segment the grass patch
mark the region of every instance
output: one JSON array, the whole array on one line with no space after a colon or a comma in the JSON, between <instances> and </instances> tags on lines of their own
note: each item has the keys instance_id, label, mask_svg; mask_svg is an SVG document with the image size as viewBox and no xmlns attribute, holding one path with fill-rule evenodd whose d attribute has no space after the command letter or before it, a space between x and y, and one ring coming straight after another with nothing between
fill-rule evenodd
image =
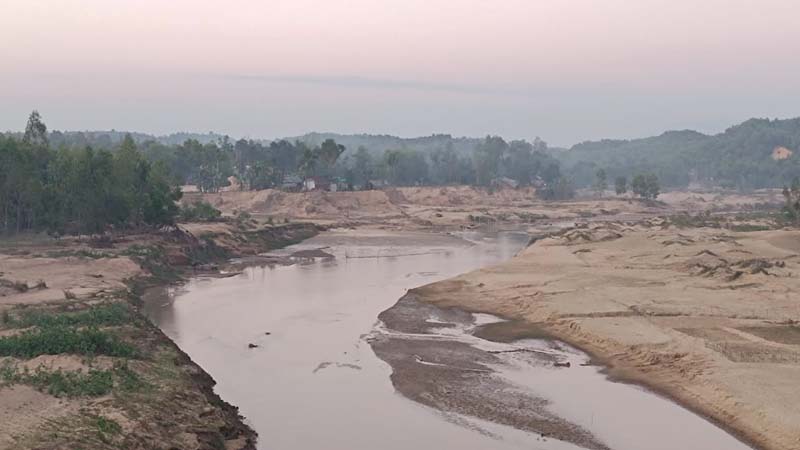
<instances>
[{"instance_id":1,"label":"grass patch","mask_svg":"<svg viewBox=\"0 0 800 450\"><path fill-rule=\"evenodd\" d=\"M77 330L59 326L50 328L27 331L15 336L8 336L0 338L0 356L10 356L22 358L31 358L41 355L52 355L68 353L92 356L101 355L124 357L135 357L137 353L136 349L131 345L122 341L117 336L93 327Z\"/></svg>"},{"instance_id":2,"label":"grass patch","mask_svg":"<svg viewBox=\"0 0 800 450\"><path fill-rule=\"evenodd\" d=\"M93 250L81 249L76 250L60 250L50 251L46 253L46 257L54 258L75 257L87 259L115 258L118 256L113 253Z\"/></svg>"},{"instance_id":3,"label":"grass patch","mask_svg":"<svg viewBox=\"0 0 800 450\"><path fill-rule=\"evenodd\" d=\"M6 323L9 325L20 328L26 328L35 326L41 328L64 327L70 326L74 327L93 326L119 326L131 323L135 320L129 308L121 303L108 303L73 312L62 312L37 310L23 311L18 317Z\"/></svg>"},{"instance_id":4,"label":"grass patch","mask_svg":"<svg viewBox=\"0 0 800 450\"><path fill-rule=\"evenodd\" d=\"M766 225L752 224L733 224L730 228L732 231L739 232L766 231L773 229L774 228Z\"/></svg>"},{"instance_id":5,"label":"grass patch","mask_svg":"<svg viewBox=\"0 0 800 450\"><path fill-rule=\"evenodd\" d=\"M32 386L36 389L57 397L97 397L111 393L115 387L124 392L131 392L139 390L148 385L141 378L124 363L118 363L111 369L107 370L91 369L86 372L80 371L48 370L40 367L32 371L26 370L20 371L8 363L0 368L0 381L11 384L24 384Z\"/></svg>"},{"instance_id":6,"label":"grass patch","mask_svg":"<svg viewBox=\"0 0 800 450\"><path fill-rule=\"evenodd\" d=\"M107 418L103 416L98 416L95 421L95 425L100 433L113 435L120 434L122 430L122 428L117 422L112 419Z\"/></svg>"}]
</instances>

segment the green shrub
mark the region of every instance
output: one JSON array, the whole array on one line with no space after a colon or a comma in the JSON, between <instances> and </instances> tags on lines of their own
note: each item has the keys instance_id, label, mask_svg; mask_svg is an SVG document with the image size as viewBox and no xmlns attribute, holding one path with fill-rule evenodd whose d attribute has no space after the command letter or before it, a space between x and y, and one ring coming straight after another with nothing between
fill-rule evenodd
<instances>
[{"instance_id":1,"label":"green shrub","mask_svg":"<svg viewBox=\"0 0 800 450\"><path fill-rule=\"evenodd\" d=\"M94 397L108 394L112 389L114 385L113 373L109 371L92 369L85 373L78 371L49 371L42 369L38 369L31 375L23 375L22 381L50 394L57 397L66 397L89 396Z\"/></svg>"},{"instance_id":2,"label":"green shrub","mask_svg":"<svg viewBox=\"0 0 800 450\"><path fill-rule=\"evenodd\" d=\"M39 390L57 397L96 397L109 394L116 385L122 390L128 392L143 388L146 384L136 373L129 369L126 363L116 363L113 369L106 370L91 369L87 372L79 371L50 370L40 367L33 371L18 371L14 366L7 364L0 366L0 380L9 383L18 383L30 385Z\"/></svg>"},{"instance_id":3,"label":"green shrub","mask_svg":"<svg viewBox=\"0 0 800 450\"><path fill-rule=\"evenodd\" d=\"M121 303L108 303L73 312L61 312L34 310L24 311L14 323L16 327L25 328L34 326L42 328L73 326L116 326L128 324L134 320L127 306Z\"/></svg>"},{"instance_id":4,"label":"green shrub","mask_svg":"<svg viewBox=\"0 0 800 450\"><path fill-rule=\"evenodd\" d=\"M23 332L19 335L0 337L0 356L11 356L23 358L30 358L47 354L51 355L67 353L86 355L103 355L123 357L136 357L136 349L131 345L122 341L117 337L107 332L92 328L77 330L60 327L55 327Z\"/></svg>"},{"instance_id":5,"label":"green shrub","mask_svg":"<svg viewBox=\"0 0 800 450\"><path fill-rule=\"evenodd\" d=\"M179 217L181 221L190 222L211 222L219 220L222 213L209 203L201 200L197 200L192 204L183 206L180 208Z\"/></svg>"},{"instance_id":6,"label":"green shrub","mask_svg":"<svg viewBox=\"0 0 800 450\"><path fill-rule=\"evenodd\" d=\"M95 424L99 432L105 434L117 434L121 433L122 429L120 425L112 419L107 418L103 416L98 416L95 421Z\"/></svg>"}]
</instances>

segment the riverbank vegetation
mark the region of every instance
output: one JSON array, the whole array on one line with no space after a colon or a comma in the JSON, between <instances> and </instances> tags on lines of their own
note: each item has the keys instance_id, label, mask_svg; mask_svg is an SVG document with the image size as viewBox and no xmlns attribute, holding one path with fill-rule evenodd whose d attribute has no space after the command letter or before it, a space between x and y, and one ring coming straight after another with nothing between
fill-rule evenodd
<instances>
[{"instance_id":1,"label":"riverbank vegetation","mask_svg":"<svg viewBox=\"0 0 800 450\"><path fill-rule=\"evenodd\" d=\"M98 233L111 228L128 228L171 225L178 211L176 202L181 196L180 190L171 182L168 170L163 164L147 161L138 151L132 139L127 137L114 152L104 149L96 150L90 147L79 149L64 148L54 149L49 145L47 130L37 112L30 116L23 139L0 137L0 226L5 233L33 230L46 230L57 236L69 233Z\"/></svg>"}]
</instances>

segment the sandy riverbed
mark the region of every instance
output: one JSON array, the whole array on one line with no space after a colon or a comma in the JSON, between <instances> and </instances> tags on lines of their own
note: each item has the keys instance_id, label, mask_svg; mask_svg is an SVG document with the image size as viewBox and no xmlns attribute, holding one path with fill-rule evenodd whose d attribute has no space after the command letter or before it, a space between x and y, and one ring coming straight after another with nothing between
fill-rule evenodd
<instances>
[{"instance_id":1,"label":"sandy riverbed","mask_svg":"<svg viewBox=\"0 0 800 450\"><path fill-rule=\"evenodd\" d=\"M706 228L681 230L659 226L600 224L539 241L509 262L413 290L418 299L442 307L458 307L469 311L486 312L518 320L508 333L517 338L543 331L582 348L613 366L611 373L616 378L643 383L709 417L762 449L800 449L800 394L795 381L800 379L800 303L798 273L800 269L800 231L776 231L741 233Z\"/></svg>"}]
</instances>

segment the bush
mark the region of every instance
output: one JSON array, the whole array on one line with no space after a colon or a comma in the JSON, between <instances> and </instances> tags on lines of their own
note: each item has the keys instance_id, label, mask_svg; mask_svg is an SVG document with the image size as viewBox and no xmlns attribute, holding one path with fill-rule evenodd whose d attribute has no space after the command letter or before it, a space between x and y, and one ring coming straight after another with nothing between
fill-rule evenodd
<instances>
[{"instance_id":1,"label":"bush","mask_svg":"<svg viewBox=\"0 0 800 450\"><path fill-rule=\"evenodd\" d=\"M117 434L121 433L122 429L118 423L112 419L107 418L102 416L98 416L95 421L95 424L99 431L104 434Z\"/></svg>"},{"instance_id":2,"label":"bush","mask_svg":"<svg viewBox=\"0 0 800 450\"><path fill-rule=\"evenodd\" d=\"M180 208L179 217L181 221L190 222L210 222L217 221L220 219L222 212L213 207L210 203L200 200L198 200L192 204L183 206Z\"/></svg>"}]
</instances>

